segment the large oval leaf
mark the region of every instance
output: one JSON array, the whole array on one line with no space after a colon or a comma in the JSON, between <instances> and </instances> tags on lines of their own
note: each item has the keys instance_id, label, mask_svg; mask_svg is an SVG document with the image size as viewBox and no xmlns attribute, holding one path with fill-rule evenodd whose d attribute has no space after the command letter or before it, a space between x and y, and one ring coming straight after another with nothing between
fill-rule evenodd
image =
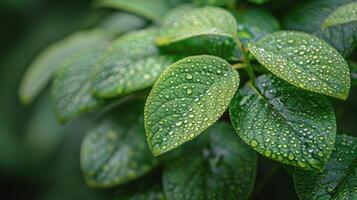
<instances>
[{"instance_id":1,"label":"large oval leaf","mask_svg":"<svg viewBox=\"0 0 357 200\"><path fill-rule=\"evenodd\" d=\"M325 20L328 15L332 13L335 9L345 4L356 1L354 0L315 0L313 1L302 1L287 12L288 14L284 19L285 29L302 31L310 33L315 35L323 39L330 44L340 52L344 57L348 57L353 51L357 45L357 22L347 23L330 27L326 29L321 29L322 24Z\"/></svg>"},{"instance_id":2,"label":"large oval leaf","mask_svg":"<svg viewBox=\"0 0 357 200\"><path fill-rule=\"evenodd\" d=\"M92 83L91 82L91 71L102 54L105 48L96 47L96 48L81 51L67 58L63 63L64 63L56 73L54 79L51 89L51 95L57 117L61 122L66 122L78 116L83 113L92 111L100 106L103 102L99 99L93 96L91 92Z\"/></svg>"},{"instance_id":3,"label":"large oval leaf","mask_svg":"<svg viewBox=\"0 0 357 200\"><path fill-rule=\"evenodd\" d=\"M169 3L165 0L99 0L98 5L100 6L119 9L135 13L151 20L157 21L161 19L170 9L170 7Z\"/></svg>"},{"instance_id":4,"label":"large oval leaf","mask_svg":"<svg viewBox=\"0 0 357 200\"><path fill-rule=\"evenodd\" d=\"M93 93L100 98L112 98L118 96L127 94L152 86L160 74L173 62L174 58L171 56L159 55L159 51L155 44L155 38L157 33L157 29L147 29L145 30L137 31L126 34L115 41L113 43L106 51L103 55L103 57L98 63L93 75Z\"/></svg>"},{"instance_id":5,"label":"large oval leaf","mask_svg":"<svg viewBox=\"0 0 357 200\"><path fill-rule=\"evenodd\" d=\"M163 21L157 40L157 44L167 51L177 52L191 55L202 54L211 54L231 60L238 60L241 54L239 48L234 39L237 31L237 23L233 15L224 9L213 7L209 7L195 8L191 6L185 5L175 9L168 14Z\"/></svg>"},{"instance_id":6,"label":"large oval leaf","mask_svg":"<svg viewBox=\"0 0 357 200\"><path fill-rule=\"evenodd\" d=\"M209 141L201 145L187 146L183 150L178 156L166 163L163 175L163 185L166 196L173 200L208 199L206 200L217 199L232 199L241 200L248 199L252 190L255 179L256 165L256 154L234 134L233 128L226 123L221 122L208 129L207 134L209 134Z\"/></svg>"},{"instance_id":7,"label":"large oval leaf","mask_svg":"<svg viewBox=\"0 0 357 200\"><path fill-rule=\"evenodd\" d=\"M357 2L353 2L346 4L339 7L328 16L323 23L322 26L324 28L350 22L357 21Z\"/></svg>"},{"instance_id":8,"label":"large oval leaf","mask_svg":"<svg viewBox=\"0 0 357 200\"><path fill-rule=\"evenodd\" d=\"M300 88L314 92L342 99L347 99L350 87L350 78L349 69L347 63L339 53L332 47L322 40L312 35L304 33L289 31L280 31L275 33L267 35L256 43L249 46L250 51L257 59L261 63L270 71L279 77Z\"/></svg>"},{"instance_id":9,"label":"large oval leaf","mask_svg":"<svg viewBox=\"0 0 357 200\"><path fill-rule=\"evenodd\" d=\"M155 84L147 100L145 108L145 117L146 135L151 149L154 155L159 155L170 150L175 148L185 142L194 138L211 125L223 114L239 85L239 75L227 62L217 57L204 55L199 56L188 57L173 64L161 75Z\"/></svg>"},{"instance_id":10,"label":"large oval leaf","mask_svg":"<svg viewBox=\"0 0 357 200\"><path fill-rule=\"evenodd\" d=\"M131 102L123 104L102 118L98 124L88 133L83 142L81 149L81 167L88 184L93 187L109 187L125 183L143 175L153 168L158 163L151 154L148 146L145 141L145 132L143 118L143 113L144 103L136 100Z\"/></svg>"},{"instance_id":11,"label":"large oval leaf","mask_svg":"<svg viewBox=\"0 0 357 200\"><path fill-rule=\"evenodd\" d=\"M321 169L328 160L334 146L336 131L336 121L332 107L328 101L324 96L312 93L299 89L272 75L265 75L260 77L253 83L249 82L240 90L236 94L230 105L230 115L232 123L241 138L258 152L265 156L282 163L300 167L306 169Z\"/></svg>"},{"instance_id":12,"label":"large oval leaf","mask_svg":"<svg viewBox=\"0 0 357 200\"><path fill-rule=\"evenodd\" d=\"M328 200L357 199L357 138L345 135L337 135L336 144L336 148L332 154L330 161L326 165L322 172L316 172L300 170L295 170L294 179L295 187L300 200Z\"/></svg>"},{"instance_id":13,"label":"large oval leaf","mask_svg":"<svg viewBox=\"0 0 357 200\"><path fill-rule=\"evenodd\" d=\"M88 32L79 32L72 35L65 39L55 43L44 50L33 62L29 68L26 72L20 86L19 94L22 102L28 104L32 102L34 98L38 95L50 80L53 72L61 65L63 60L74 53L78 52L84 49L95 47L102 44L106 39L103 34L97 31L92 31Z\"/></svg>"}]
</instances>

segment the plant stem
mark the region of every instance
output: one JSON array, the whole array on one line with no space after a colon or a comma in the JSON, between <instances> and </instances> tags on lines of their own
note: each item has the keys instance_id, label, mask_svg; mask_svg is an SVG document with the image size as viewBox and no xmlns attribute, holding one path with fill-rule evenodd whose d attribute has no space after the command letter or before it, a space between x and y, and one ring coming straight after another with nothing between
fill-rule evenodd
<instances>
[{"instance_id":1,"label":"plant stem","mask_svg":"<svg viewBox=\"0 0 357 200\"><path fill-rule=\"evenodd\" d=\"M243 63L235 63L237 64L233 64L232 67L235 69L242 69L246 67L247 66Z\"/></svg>"},{"instance_id":2,"label":"plant stem","mask_svg":"<svg viewBox=\"0 0 357 200\"><path fill-rule=\"evenodd\" d=\"M255 80L255 74L253 70L252 66L249 59L248 51L241 42L239 38L236 35L235 40L236 42L240 48L243 54L243 64L245 68L250 80L253 81Z\"/></svg>"}]
</instances>

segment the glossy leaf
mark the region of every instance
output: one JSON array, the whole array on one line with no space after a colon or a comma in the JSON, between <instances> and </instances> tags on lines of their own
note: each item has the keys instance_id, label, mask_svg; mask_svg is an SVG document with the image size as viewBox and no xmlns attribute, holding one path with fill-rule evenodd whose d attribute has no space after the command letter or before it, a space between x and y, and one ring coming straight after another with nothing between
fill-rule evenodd
<instances>
[{"instance_id":1,"label":"glossy leaf","mask_svg":"<svg viewBox=\"0 0 357 200\"><path fill-rule=\"evenodd\" d=\"M336 121L332 107L329 102L324 96L312 93L299 89L272 75L264 75L256 79L254 83L249 82L241 89L236 94L231 103L229 111L232 123L239 136L248 144L258 152L267 157L285 164L296 166L305 169L316 169L320 170L328 160L334 146L336 131Z\"/></svg>"},{"instance_id":2,"label":"glossy leaf","mask_svg":"<svg viewBox=\"0 0 357 200\"><path fill-rule=\"evenodd\" d=\"M295 187L300 200L328 200L357 199L357 138L345 135L337 135L336 144L336 148L332 154L330 161L326 165L322 172L316 172L300 170L295 170L294 179Z\"/></svg>"},{"instance_id":3,"label":"glossy leaf","mask_svg":"<svg viewBox=\"0 0 357 200\"><path fill-rule=\"evenodd\" d=\"M91 82L91 71L102 54L104 50L104 46L82 51L74 54L65 60L63 66L56 72L51 90L51 95L57 117L61 122L66 122L78 116L83 113L92 111L100 106L103 102L99 99L93 96L91 92L92 83Z\"/></svg>"},{"instance_id":4,"label":"glossy leaf","mask_svg":"<svg viewBox=\"0 0 357 200\"><path fill-rule=\"evenodd\" d=\"M125 95L152 86L158 77L175 59L171 56L159 55L159 51L155 45L156 29L148 29L144 30L131 32L119 38L107 49L102 58L98 63L93 73L93 86L92 90L95 95L101 98L112 98L118 96Z\"/></svg>"},{"instance_id":5,"label":"glossy leaf","mask_svg":"<svg viewBox=\"0 0 357 200\"><path fill-rule=\"evenodd\" d=\"M55 43L48 47L33 61L31 65L28 69L21 83L19 94L22 102L26 104L31 103L36 96L41 92L50 80L53 72L61 65L63 60L74 53L78 52L84 49L95 47L101 44L106 41L105 37L101 32L95 31L90 31L88 32L79 32L72 35L65 39Z\"/></svg>"},{"instance_id":6,"label":"glossy leaf","mask_svg":"<svg viewBox=\"0 0 357 200\"><path fill-rule=\"evenodd\" d=\"M208 129L209 141L206 141L203 145L185 146L182 153L173 159L166 163L163 175L163 185L166 196L173 200L206 199L235 199L239 200L244 199L248 199L252 190L255 179L256 165L256 154L234 134L233 128L225 122L220 122Z\"/></svg>"},{"instance_id":7,"label":"glossy leaf","mask_svg":"<svg viewBox=\"0 0 357 200\"><path fill-rule=\"evenodd\" d=\"M151 20L157 21L161 19L170 9L170 7L169 3L165 0L99 0L98 5L102 7L106 7L118 9L123 10L137 14L147 18Z\"/></svg>"},{"instance_id":8,"label":"glossy leaf","mask_svg":"<svg viewBox=\"0 0 357 200\"><path fill-rule=\"evenodd\" d=\"M147 100L145 108L145 117L146 135L151 149L154 155L159 155L177 147L183 143L194 138L211 125L223 114L237 89L239 84L239 75L227 62L217 57L204 55L200 56L187 57L173 64L161 75L155 84Z\"/></svg>"},{"instance_id":9,"label":"glossy leaf","mask_svg":"<svg viewBox=\"0 0 357 200\"><path fill-rule=\"evenodd\" d=\"M332 47L322 40L314 36L305 33L289 31L280 31L275 33L267 35L256 43L249 46L251 52L259 62L263 64L268 70L279 77L300 88L314 92L342 99L347 99L350 87L350 78L349 69L347 63L339 53Z\"/></svg>"},{"instance_id":10,"label":"glossy leaf","mask_svg":"<svg viewBox=\"0 0 357 200\"><path fill-rule=\"evenodd\" d=\"M238 13L239 14L237 18L238 24L238 36L242 43L255 42L263 37L268 34L280 30L280 26L279 22L271 13L266 10L260 9L251 9L246 11L246 12L242 14Z\"/></svg>"},{"instance_id":11,"label":"glossy leaf","mask_svg":"<svg viewBox=\"0 0 357 200\"><path fill-rule=\"evenodd\" d=\"M357 22L348 23L335 26L325 29L321 29L321 25L325 20L327 16L339 7L348 3L356 1L354 0L316 0L312 1L303 1L292 8L292 10L287 11L288 15L284 17L284 21L285 29L302 31L313 34L321 38L327 42L340 52L344 57L348 57L350 55L357 45Z\"/></svg>"},{"instance_id":12,"label":"glossy leaf","mask_svg":"<svg viewBox=\"0 0 357 200\"><path fill-rule=\"evenodd\" d=\"M349 3L339 7L330 14L325 20L322 25L323 28L327 28L328 27L346 23L350 22L357 21L357 2L352 2L350 3Z\"/></svg>"},{"instance_id":13,"label":"glossy leaf","mask_svg":"<svg viewBox=\"0 0 357 200\"><path fill-rule=\"evenodd\" d=\"M208 54L214 55L231 60L238 60L241 56L239 48L234 39L237 29L237 23L233 15L224 9L208 6L200 8L195 8L191 6L185 5L183 7L179 7L170 12L163 21L157 40L157 44L165 51L182 53L187 55Z\"/></svg>"},{"instance_id":14,"label":"glossy leaf","mask_svg":"<svg viewBox=\"0 0 357 200\"><path fill-rule=\"evenodd\" d=\"M120 106L102 118L98 124L88 133L83 142L81 149L81 167L88 184L93 187L109 187L125 183L143 175L153 168L158 163L151 154L148 146L145 141L145 132L143 118L143 113L144 103L140 101L135 100Z\"/></svg>"}]
</instances>

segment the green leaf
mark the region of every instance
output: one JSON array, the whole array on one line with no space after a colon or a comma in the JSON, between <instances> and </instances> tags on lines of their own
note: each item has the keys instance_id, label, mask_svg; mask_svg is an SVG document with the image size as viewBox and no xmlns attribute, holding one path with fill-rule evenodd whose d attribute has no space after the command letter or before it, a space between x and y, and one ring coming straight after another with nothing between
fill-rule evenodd
<instances>
[{"instance_id":1,"label":"green leaf","mask_svg":"<svg viewBox=\"0 0 357 200\"><path fill-rule=\"evenodd\" d=\"M231 7L235 6L235 4L237 0L193 0L194 3L200 6L208 5L209 6L233 6Z\"/></svg>"},{"instance_id":2,"label":"green leaf","mask_svg":"<svg viewBox=\"0 0 357 200\"><path fill-rule=\"evenodd\" d=\"M98 124L88 133L83 142L81 149L81 167L87 182L89 186L96 187L109 187L125 183L143 175L153 168L157 164L157 160L152 156L148 147L145 141L145 132L143 118L143 114L144 102L136 100L121 105L102 118Z\"/></svg>"},{"instance_id":3,"label":"green leaf","mask_svg":"<svg viewBox=\"0 0 357 200\"><path fill-rule=\"evenodd\" d=\"M233 15L229 12L220 8L206 6L201 8L195 8L189 5L185 5L175 9L168 14L163 21L159 34L157 38L157 43L163 50L171 52L176 52L188 55L209 54L214 55L231 60L238 60L241 55L239 48L234 39L237 29L237 23Z\"/></svg>"},{"instance_id":4,"label":"green leaf","mask_svg":"<svg viewBox=\"0 0 357 200\"><path fill-rule=\"evenodd\" d=\"M61 122L66 122L75 118L83 113L93 111L104 103L99 99L93 96L91 92L92 83L91 82L91 71L104 51L104 47L97 47L88 50L84 50L69 57L62 63L64 63L55 74L53 84L51 88L51 95L57 117Z\"/></svg>"},{"instance_id":5,"label":"green leaf","mask_svg":"<svg viewBox=\"0 0 357 200\"><path fill-rule=\"evenodd\" d=\"M322 172L318 172L299 170L295 170L294 179L295 187L300 200L325 200L357 199L357 138L345 135L337 135L336 142L336 148L333 152L329 161Z\"/></svg>"},{"instance_id":6,"label":"green leaf","mask_svg":"<svg viewBox=\"0 0 357 200\"><path fill-rule=\"evenodd\" d=\"M155 45L155 38L157 33L157 29L148 29L144 30L131 32L119 38L107 49L102 58L98 63L93 73L93 86L92 90L95 95L101 98L111 98L132 93L133 92L152 86L158 77L174 60L174 56L160 55L159 51Z\"/></svg>"},{"instance_id":7,"label":"green leaf","mask_svg":"<svg viewBox=\"0 0 357 200\"><path fill-rule=\"evenodd\" d=\"M221 122L208 129L209 139L204 145L195 145L190 148L186 147L180 155L166 163L163 175L163 185L166 196L173 200L206 199L208 200L213 199L248 199L252 190L255 179L256 167L256 154L247 147L238 137L234 135L234 131L232 127L226 123Z\"/></svg>"},{"instance_id":8,"label":"green leaf","mask_svg":"<svg viewBox=\"0 0 357 200\"><path fill-rule=\"evenodd\" d=\"M168 2L165 0L98 0L98 5L102 7L106 7L118 9L123 10L137 14L147 18L154 21L158 21L170 10L170 6Z\"/></svg>"},{"instance_id":9,"label":"green leaf","mask_svg":"<svg viewBox=\"0 0 357 200\"><path fill-rule=\"evenodd\" d=\"M284 17L284 21L285 29L302 31L310 33L315 35L323 39L330 44L340 52L344 57L348 57L353 51L357 45L357 22L348 23L335 26L325 29L321 29L321 25L325 20L327 16L331 13L337 8L345 4L356 1L354 0L317 0L313 1L301 1L301 3L296 5L292 7L292 10L287 11L288 15Z\"/></svg>"},{"instance_id":10,"label":"green leaf","mask_svg":"<svg viewBox=\"0 0 357 200\"><path fill-rule=\"evenodd\" d=\"M245 44L249 42L254 42L258 40L268 34L280 30L280 26L279 22L268 10L258 9L251 9L240 15L241 12L237 13L238 14L239 14L237 18L238 24L238 36L241 41Z\"/></svg>"},{"instance_id":11,"label":"green leaf","mask_svg":"<svg viewBox=\"0 0 357 200\"><path fill-rule=\"evenodd\" d=\"M106 18L101 22L100 27L111 35L115 36L130 31L139 29L144 27L147 23L144 19L138 16L133 14L120 12L117 12L112 14Z\"/></svg>"},{"instance_id":12,"label":"green leaf","mask_svg":"<svg viewBox=\"0 0 357 200\"><path fill-rule=\"evenodd\" d=\"M217 57L211 56L204 55L200 56L187 57L173 64L161 75L155 84L147 100L145 108L145 116L146 136L153 154L157 156L175 148L185 142L193 139L217 120L224 112L237 89L239 84L239 75L227 62Z\"/></svg>"},{"instance_id":13,"label":"green leaf","mask_svg":"<svg viewBox=\"0 0 357 200\"><path fill-rule=\"evenodd\" d=\"M46 85L50 80L53 72L57 69L64 59L76 52L80 51L84 49L88 49L99 45L106 41L105 36L101 32L97 31L88 31L84 32L79 32L72 35L48 47L34 60L29 68L26 72L20 86L19 94L22 102L26 104L30 104L39 93L43 90Z\"/></svg>"},{"instance_id":14,"label":"green leaf","mask_svg":"<svg viewBox=\"0 0 357 200\"><path fill-rule=\"evenodd\" d=\"M257 4L263 4L272 0L246 0L249 2Z\"/></svg>"},{"instance_id":15,"label":"green leaf","mask_svg":"<svg viewBox=\"0 0 357 200\"><path fill-rule=\"evenodd\" d=\"M263 64L268 70L279 77L300 88L314 92L342 99L347 99L350 87L350 78L349 69L347 63L338 52L324 41L314 36L305 33L289 31L281 31L267 35L256 43L249 45L249 49L259 62Z\"/></svg>"},{"instance_id":16,"label":"green leaf","mask_svg":"<svg viewBox=\"0 0 357 200\"><path fill-rule=\"evenodd\" d=\"M346 4L339 7L332 12L325 20L322 25L322 28L326 28L328 27L346 23L357 21L357 2L353 2Z\"/></svg>"},{"instance_id":17,"label":"green leaf","mask_svg":"<svg viewBox=\"0 0 357 200\"><path fill-rule=\"evenodd\" d=\"M351 77L351 82L352 86L356 87L357 85L357 63L355 62L351 62L353 61L349 62Z\"/></svg>"},{"instance_id":18,"label":"green leaf","mask_svg":"<svg viewBox=\"0 0 357 200\"><path fill-rule=\"evenodd\" d=\"M248 144L258 152L267 157L285 164L296 166L305 169L322 169L323 165L327 162L334 146L336 131L336 121L332 106L324 96L312 93L299 89L272 75L263 75L256 79L254 83L249 82L241 89L236 94L229 108L231 120L234 127L239 136Z\"/></svg>"}]
</instances>

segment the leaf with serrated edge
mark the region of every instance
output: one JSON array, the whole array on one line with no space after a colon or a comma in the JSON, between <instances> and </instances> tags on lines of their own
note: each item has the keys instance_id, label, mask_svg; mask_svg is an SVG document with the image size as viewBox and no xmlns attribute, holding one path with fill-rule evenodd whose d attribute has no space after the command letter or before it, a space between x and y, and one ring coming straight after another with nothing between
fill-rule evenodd
<instances>
[{"instance_id":1,"label":"leaf with serrated edge","mask_svg":"<svg viewBox=\"0 0 357 200\"><path fill-rule=\"evenodd\" d=\"M330 14L325 20L322 25L322 28L328 28L328 27L346 23L357 21L357 2L353 2L346 4L339 7Z\"/></svg>"},{"instance_id":2,"label":"leaf with serrated edge","mask_svg":"<svg viewBox=\"0 0 357 200\"><path fill-rule=\"evenodd\" d=\"M93 89L92 87L93 94L101 98L111 98L132 93L133 92L152 86L161 73L174 61L174 56L159 55L159 51L155 45L155 38L157 33L157 29L145 29L147 30L134 31L120 37L109 47L103 55L102 59L97 63L96 67L93 71Z\"/></svg>"},{"instance_id":3,"label":"leaf with serrated edge","mask_svg":"<svg viewBox=\"0 0 357 200\"><path fill-rule=\"evenodd\" d=\"M173 200L208 199L206 200L217 199L232 199L241 200L248 199L252 190L255 179L256 167L256 154L244 143L235 135L234 130L230 125L224 122L219 122L207 130L208 140L199 145L183 146L183 152L173 159L166 161L163 176L163 185L166 196Z\"/></svg>"},{"instance_id":4,"label":"leaf with serrated edge","mask_svg":"<svg viewBox=\"0 0 357 200\"><path fill-rule=\"evenodd\" d=\"M80 51L84 49L95 47L105 42L107 38L99 31L82 31L84 32L79 32L72 35L47 47L32 63L26 72L21 83L19 93L22 102L26 104L30 104L37 95L44 89L46 85L50 80L53 72L57 69L64 59L76 52Z\"/></svg>"},{"instance_id":5,"label":"leaf with serrated edge","mask_svg":"<svg viewBox=\"0 0 357 200\"><path fill-rule=\"evenodd\" d=\"M357 199L357 138L345 135L337 135L336 142L336 147L331 156L331 158L322 172L305 171L296 169L294 175L294 179L295 187L300 200L328 200Z\"/></svg>"},{"instance_id":6,"label":"leaf with serrated edge","mask_svg":"<svg viewBox=\"0 0 357 200\"><path fill-rule=\"evenodd\" d=\"M98 4L99 6L112 8L123 10L137 14L147 18L151 20L158 21L170 10L170 6L168 2L165 0L98 0Z\"/></svg>"},{"instance_id":7,"label":"leaf with serrated edge","mask_svg":"<svg viewBox=\"0 0 357 200\"><path fill-rule=\"evenodd\" d=\"M287 31L281 31L267 35L256 43L248 45L251 52L259 62L263 64L269 71L299 88L345 100L348 96L350 87L350 78L349 69L347 63L344 59L335 49L325 42L315 36L301 32Z\"/></svg>"},{"instance_id":8,"label":"leaf with serrated edge","mask_svg":"<svg viewBox=\"0 0 357 200\"><path fill-rule=\"evenodd\" d=\"M254 83L249 82L241 89L236 94L231 103L229 111L231 120L234 127L239 136L248 144L258 152L267 157L285 164L296 166L306 169L316 169L320 170L328 160L334 146L336 131L336 122L334 113L331 104L324 96L299 89L272 75L264 75L256 79Z\"/></svg>"},{"instance_id":9,"label":"leaf with serrated edge","mask_svg":"<svg viewBox=\"0 0 357 200\"><path fill-rule=\"evenodd\" d=\"M224 60L214 56L203 55L201 56L194 56L183 59L171 65L159 78L155 84L147 100L145 108L145 120L146 134L149 145L154 155L159 155L164 153L177 147L183 143L194 138L211 125L221 116L228 106L238 87L239 83L239 74Z\"/></svg>"},{"instance_id":10,"label":"leaf with serrated edge","mask_svg":"<svg viewBox=\"0 0 357 200\"><path fill-rule=\"evenodd\" d=\"M143 118L143 114L144 102L136 100L123 104L103 117L99 123L88 133L83 142L81 149L81 167L88 184L93 187L110 187L122 184L144 175L156 165L157 161L151 154L148 146L145 141L145 132Z\"/></svg>"},{"instance_id":11,"label":"leaf with serrated edge","mask_svg":"<svg viewBox=\"0 0 357 200\"><path fill-rule=\"evenodd\" d=\"M177 8L170 12L164 19L157 38L157 43L164 51L177 52L182 54L191 55L208 54L218 56L230 60L238 60L241 56L239 48L234 39L237 31L237 23L233 15L224 9L208 6L200 8L196 8L191 5L184 5Z\"/></svg>"}]
</instances>

